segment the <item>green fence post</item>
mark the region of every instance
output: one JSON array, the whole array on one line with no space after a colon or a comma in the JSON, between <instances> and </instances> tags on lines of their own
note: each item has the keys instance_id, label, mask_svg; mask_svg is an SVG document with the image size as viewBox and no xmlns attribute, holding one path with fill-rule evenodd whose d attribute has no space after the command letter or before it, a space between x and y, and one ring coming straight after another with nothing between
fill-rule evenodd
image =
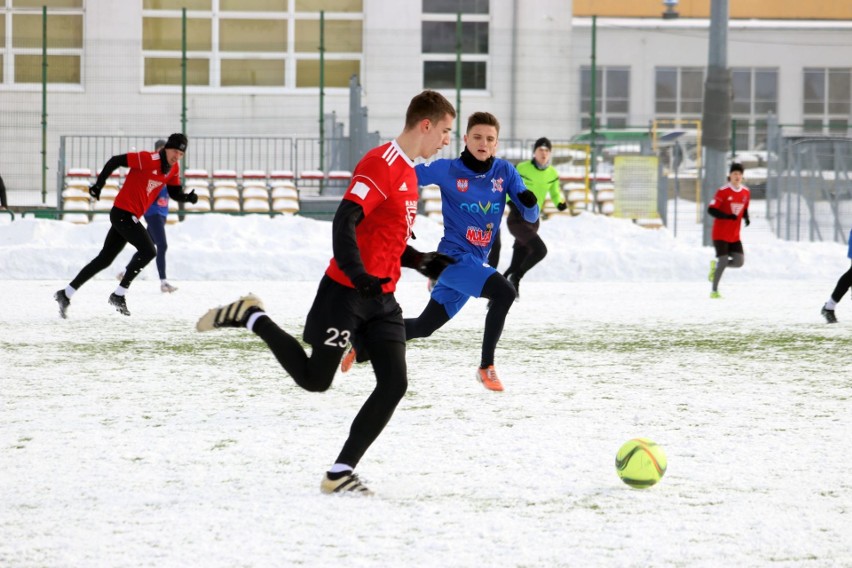
<instances>
[{"instance_id":1,"label":"green fence post","mask_svg":"<svg viewBox=\"0 0 852 568\"><path fill-rule=\"evenodd\" d=\"M42 146L41 150L42 158L42 173L41 177L42 193L42 203L46 205L46 196L47 192L46 187L47 163L47 69L48 65L47 60L47 5L42 6L42 124Z\"/></svg>"}]
</instances>

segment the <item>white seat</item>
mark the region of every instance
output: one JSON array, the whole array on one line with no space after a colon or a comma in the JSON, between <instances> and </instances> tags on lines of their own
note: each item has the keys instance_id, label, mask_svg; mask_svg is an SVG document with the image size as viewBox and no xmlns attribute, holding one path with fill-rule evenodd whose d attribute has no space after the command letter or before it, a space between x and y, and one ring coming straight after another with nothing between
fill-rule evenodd
<instances>
[{"instance_id":1,"label":"white seat","mask_svg":"<svg viewBox=\"0 0 852 568\"><path fill-rule=\"evenodd\" d=\"M244 200L251 199L261 199L268 200L269 195L268 191L265 186L261 187L253 186L244 187L242 191L242 197Z\"/></svg>"},{"instance_id":2,"label":"white seat","mask_svg":"<svg viewBox=\"0 0 852 568\"><path fill-rule=\"evenodd\" d=\"M90 221L88 212L92 209L88 200L84 200L72 199L64 201L63 206L63 212L74 212L72 213L63 213L62 218L63 220L78 224L86 224Z\"/></svg>"},{"instance_id":3,"label":"white seat","mask_svg":"<svg viewBox=\"0 0 852 568\"><path fill-rule=\"evenodd\" d=\"M270 180L270 186L272 189L281 188L289 188L296 189L296 184L292 180L286 179L281 179L277 180Z\"/></svg>"},{"instance_id":4,"label":"white seat","mask_svg":"<svg viewBox=\"0 0 852 568\"><path fill-rule=\"evenodd\" d=\"M614 200L614 190L608 189L598 189L597 194L597 202L601 203Z\"/></svg>"},{"instance_id":5,"label":"white seat","mask_svg":"<svg viewBox=\"0 0 852 568\"><path fill-rule=\"evenodd\" d=\"M187 211L202 212L207 212L211 211L211 205L209 199L199 199L195 204L189 203L184 204Z\"/></svg>"},{"instance_id":6,"label":"white seat","mask_svg":"<svg viewBox=\"0 0 852 568\"><path fill-rule=\"evenodd\" d=\"M226 186L220 187L214 186L212 194L214 200L222 198L228 198L238 200L240 196L238 191L235 185L233 186Z\"/></svg>"},{"instance_id":7,"label":"white seat","mask_svg":"<svg viewBox=\"0 0 852 568\"><path fill-rule=\"evenodd\" d=\"M288 198L280 198L274 199L272 209L277 212L286 213L295 213L299 211L299 202L297 199L286 197Z\"/></svg>"},{"instance_id":8,"label":"white seat","mask_svg":"<svg viewBox=\"0 0 852 568\"><path fill-rule=\"evenodd\" d=\"M100 197L100 201L109 200L114 200L117 195L119 191L117 187L109 186L105 185L101 192Z\"/></svg>"},{"instance_id":9,"label":"white seat","mask_svg":"<svg viewBox=\"0 0 852 568\"><path fill-rule=\"evenodd\" d=\"M281 198L289 198L298 199L298 191L294 185L290 184L290 185L274 187L271 192L272 199Z\"/></svg>"},{"instance_id":10,"label":"white seat","mask_svg":"<svg viewBox=\"0 0 852 568\"><path fill-rule=\"evenodd\" d=\"M230 197L220 197L214 198L213 207L213 211L226 212L240 212L240 205L238 199Z\"/></svg>"},{"instance_id":11,"label":"white seat","mask_svg":"<svg viewBox=\"0 0 852 568\"><path fill-rule=\"evenodd\" d=\"M63 190L62 195L63 201L78 200L88 202L90 198L88 191L88 186L84 189L80 187L72 186Z\"/></svg>"},{"instance_id":12,"label":"white seat","mask_svg":"<svg viewBox=\"0 0 852 568\"><path fill-rule=\"evenodd\" d=\"M113 199L104 199L102 194L101 199L94 202L94 211L109 211L113 208L114 203ZM100 216L96 216L96 220L97 218Z\"/></svg>"},{"instance_id":13,"label":"white seat","mask_svg":"<svg viewBox=\"0 0 852 568\"><path fill-rule=\"evenodd\" d=\"M269 201L265 199L250 198L243 201L243 212L269 212L270 208Z\"/></svg>"}]
</instances>

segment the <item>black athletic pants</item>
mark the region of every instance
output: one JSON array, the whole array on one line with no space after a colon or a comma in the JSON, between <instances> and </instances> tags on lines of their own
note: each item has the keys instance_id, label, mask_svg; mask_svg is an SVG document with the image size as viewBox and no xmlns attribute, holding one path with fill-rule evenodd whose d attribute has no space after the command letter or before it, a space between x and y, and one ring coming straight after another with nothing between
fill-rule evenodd
<instances>
[{"instance_id":1,"label":"black athletic pants","mask_svg":"<svg viewBox=\"0 0 852 568\"><path fill-rule=\"evenodd\" d=\"M481 367L486 367L494 364L494 358L497 344L502 334L507 314L516 299L514 287L500 273L495 273L486 281L480 296L492 301L491 305L486 316L481 355ZM409 340L417 338L428 337L435 331L447 323L450 319L443 306L431 298L424 310L417 318L405 319L406 339Z\"/></svg>"},{"instance_id":2,"label":"black athletic pants","mask_svg":"<svg viewBox=\"0 0 852 568\"><path fill-rule=\"evenodd\" d=\"M121 286L127 288L141 271L156 255L156 248L147 230L130 212L113 207L110 213L111 226L106 236L103 247L99 254L79 272L69 285L76 291L86 282L103 270L109 267L128 242L137 249L126 269L125 275L121 282Z\"/></svg>"},{"instance_id":3,"label":"black athletic pants","mask_svg":"<svg viewBox=\"0 0 852 568\"><path fill-rule=\"evenodd\" d=\"M405 357L405 344L398 341L377 340L364 345L371 355L371 361L376 377L376 386L356 416L350 428L349 435L336 461L355 468L372 443L376 440L390 419L407 389L407 369ZM324 345L314 345L310 357L295 338L283 330L267 316L261 316L254 324L253 331L265 341L281 365L300 387L313 392L323 392L329 388L333 380L344 351L343 347L332 347Z\"/></svg>"},{"instance_id":4,"label":"black athletic pants","mask_svg":"<svg viewBox=\"0 0 852 568\"><path fill-rule=\"evenodd\" d=\"M850 269L840 277L834 290L831 295L832 300L839 302L843 297L852 285L852 266Z\"/></svg>"},{"instance_id":5,"label":"black athletic pants","mask_svg":"<svg viewBox=\"0 0 852 568\"><path fill-rule=\"evenodd\" d=\"M533 267L546 257L548 251L544 242L538 234L540 219L533 223L526 221L516 207L510 203L506 224L509 231L514 237L513 253L509 268L503 273L507 276L511 274L519 280ZM488 259L490 266L497 268L501 247L500 231L494 239Z\"/></svg>"}]
</instances>

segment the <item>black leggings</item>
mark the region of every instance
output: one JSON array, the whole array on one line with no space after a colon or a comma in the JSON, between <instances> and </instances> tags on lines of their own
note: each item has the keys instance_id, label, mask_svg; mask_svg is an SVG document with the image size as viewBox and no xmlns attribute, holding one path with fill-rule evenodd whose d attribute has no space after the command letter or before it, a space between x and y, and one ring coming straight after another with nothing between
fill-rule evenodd
<instances>
[{"instance_id":1,"label":"black leggings","mask_svg":"<svg viewBox=\"0 0 852 568\"><path fill-rule=\"evenodd\" d=\"M544 259L548 252L545 244L539 236L536 235L524 244L522 244L516 241L514 247L511 263L505 274L507 275L511 274L519 280L525 275L527 271Z\"/></svg>"},{"instance_id":2,"label":"black leggings","mask_svg":"<svg viewBox=\"0 0 852 568\"><path fill-rule=\"evenodd\" d=\"M852 266L850 269L840 277L834 290L831 295L832 300L837 303L842 299L852 284Z\"/></svg>"},{"instance_id":3,"label":"black leggings","mask_svg":"<svg viewBox=\"0 0 852 568\"><path fill-rule=\"evenodd\" d=\"M156 249L150 235L142 224L129 212L113 207L110 213L111 226L106 236L103 247L99 254L82 269L69 285L76 291L86 282L103 270L109 267L128 242L137 249L127 267L125 274L119 285L127 289L138 274L156 255Z\"/></svg>"},{"instance_id":4,"label":"black leggings","mask_svg":"<svg viewBox=\"0 0 852 568\"><path fill-rule=\"evenodd\" d=\"M486 281L480 296L492 301L486 317L481 354L481 367L486 367L494 364L494 357L497 344L502 334L507 314L516 298L514 287L500 273L495 273ZM406 335L407 340L424 337L429 337L435 331L448 322L450 318L443 306L431 298L421 315L413 319L405 319Z\"/></svg>"},{"instance_id":5,"label":"black leggings","mask_svg":"<svg viewBox=\"0 0 852 568\"><path fill-rule=\"evenodd\" d=\"M405 357L405 344L397 341L374 341L364 345L371 356L371 361L376 377L376 386L356 416L350 428L349 435L335 463L347 464L354 469L368 449L381 433L407 390L407 367ZM264 340L281 365L300 387L312 392L324 392L330 387L343 354L343 348L314 345L310 357L295 338L283 330L267 316L261 316L254 324L253 331Z\"/></svg>"},{"instance_id":6,"label":"black leggings","mask_svg":"<svg viewBox=\"0 0 852 568\"><path fill-rule=\"evenodd\" d=\"M145 215L147 226L147 230L153 241L156 246L156 264L158 271L159 278L164 281L167 277L166 266L166 254L168 247L165 228L167 218L159 214Z\"/></svg>"}]
</instances>

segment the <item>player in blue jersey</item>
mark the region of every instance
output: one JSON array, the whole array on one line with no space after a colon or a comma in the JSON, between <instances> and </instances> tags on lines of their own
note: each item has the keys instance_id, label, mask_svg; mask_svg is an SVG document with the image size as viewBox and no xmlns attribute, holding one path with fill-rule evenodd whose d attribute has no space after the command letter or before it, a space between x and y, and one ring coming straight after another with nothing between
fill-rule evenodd
<instances>
[{"instance_id":1,"label":"player in blue jersey","mask_svg":"<svg viewBox=\"0 0 852 568\"><path fill-rule=\"evenodd\" d=\"M443 271L432 291L430 301L419 317L405 320L407 340L429 336L457 314L470 297L483 297L492 301L486 317L478 379L490 390L501 391L503 387L494 369L494 353L503 329L506 316L516 297L514 286L486 262L494 239L499 230L508 196L529 223L535 222L540 214L535 194L526 188L515 167L510 163L495 156L498 143L499 123L495 116L484 111L470 115L464 140L466 146L459 159L441 159L415 167L420 185L437 184L441 191L444 233L437 250L457 260Z\"/></svg>"},{"instance_id":2,"label":"player in blue jersey","mask_svg":"<svg viewBox=\"0 0 852 568\"><path fill-rule=\"evenodd\" d=\"M502 391L503 387L494 368L494 354L509 310L516 298L516 290L510 282L486 262L493 240L499 230L508 196L517 207L526 221L532 223L538 219L539 209L535 194L526 188L515 167L509 162L495 157L499 133L499 123L495 116L484 111L470 115L464 140L466 147L458 159L441 159L415 167L419 186L434 184L440 186L444 232L437 251L456 261L444 269L431 292L431 298L419 317L405 319L406 340L429 336L457 314L470 297L483 297L492 301L486 317L480 365L476 376L488 390ZM371 359L357 337L353 337L353 346L342 359L341 370L346 373L356 360L360 362Z\"/></svg>"}]
</instances>

